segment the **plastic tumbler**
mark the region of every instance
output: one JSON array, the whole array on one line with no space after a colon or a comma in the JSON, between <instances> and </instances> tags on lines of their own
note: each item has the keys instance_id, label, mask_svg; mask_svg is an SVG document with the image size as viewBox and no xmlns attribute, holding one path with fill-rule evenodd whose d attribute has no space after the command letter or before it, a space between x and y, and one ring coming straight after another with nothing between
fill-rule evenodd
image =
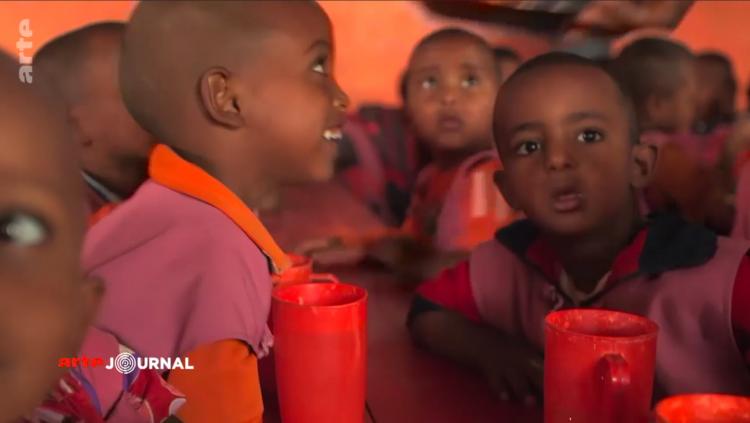
<instances>
[{"instance_id":1,"label":"plastic tumbler","mask_svg":"<svg viewBox=\"0 0 750 423\"><path fill-rule=\"evenodd\" d=\"M362 423L364 418L367 344L366 337L366 313L367 293L363 288L343 283L307 283L282 286L274 290L272 310L274 325L276 382L282 421L286 423L308 423L315 422L338 423Z\"/></svg>"}]
</instances>

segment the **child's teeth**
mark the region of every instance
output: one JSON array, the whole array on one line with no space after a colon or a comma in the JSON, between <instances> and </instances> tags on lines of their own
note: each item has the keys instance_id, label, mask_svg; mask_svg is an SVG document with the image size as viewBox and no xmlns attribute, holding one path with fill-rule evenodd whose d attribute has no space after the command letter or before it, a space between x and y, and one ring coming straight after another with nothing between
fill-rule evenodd
<instances>
[{"instance_id":1,"label":"child's teeth","mask_svg":"<svg viewBox=\"0 0 750 423\"><path fill-rule=\"evenodd\" d=\"M325 130L323 135L326 140L331 141L338 141L342 139L342 134L340 130L336 129L337 130Z\"/></svg>"}]
</instances>

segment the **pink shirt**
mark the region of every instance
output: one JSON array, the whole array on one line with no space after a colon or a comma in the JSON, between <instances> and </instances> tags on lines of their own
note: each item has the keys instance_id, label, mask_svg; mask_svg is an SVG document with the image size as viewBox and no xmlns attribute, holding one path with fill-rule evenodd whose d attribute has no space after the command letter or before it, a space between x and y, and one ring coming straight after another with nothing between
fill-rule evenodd
<instances>
[{"instance_id":1,"label":"pink shirt","mask_svg":"<svg viewBox=\"0 0 750 423\"><path fill-rule=\"evenodd\" d=\"M89 273L105 280L106 291L96 324L113 333L124 343L143 356L174 357L183 355L201 345L225 339L238 339L249 344L258 357L265 355L273 341L266 324L270 306L271 281L268 261L261 251L236 224L217 208L149 180L131 198L116 209L108 217L92 227L87 235L83 255L84 267Z\"/></svg>"}]
</instances>

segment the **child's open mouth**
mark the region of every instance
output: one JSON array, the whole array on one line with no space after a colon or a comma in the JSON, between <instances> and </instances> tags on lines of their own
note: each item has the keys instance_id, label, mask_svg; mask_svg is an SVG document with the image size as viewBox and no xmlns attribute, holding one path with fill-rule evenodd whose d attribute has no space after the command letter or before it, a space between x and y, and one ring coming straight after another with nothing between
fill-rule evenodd
<instances>
[{"instance_id":1,"label":"child's open mouth","mask_svg":"<svg viewBox=\"0 0 750 423\"><path fill-rule=\"evenodd\" d=\"M343 136L342 132L340 128L333 128L331 129L326 129L323 133L323 138L328 141L330 141L336 143L342 140Z\"/></svg>"},{"instance_id":2,"label":"child's open mouth","mask_svg":"<svg viewBox=\"0 0 750 423\"><path fill-rule=\"evenodd\" d=\"M573 191L567 191L553 195L553 208L556 212L565 213L573 212L579 210L583 204L583 194Z\"/></svg>"}]
</instances>

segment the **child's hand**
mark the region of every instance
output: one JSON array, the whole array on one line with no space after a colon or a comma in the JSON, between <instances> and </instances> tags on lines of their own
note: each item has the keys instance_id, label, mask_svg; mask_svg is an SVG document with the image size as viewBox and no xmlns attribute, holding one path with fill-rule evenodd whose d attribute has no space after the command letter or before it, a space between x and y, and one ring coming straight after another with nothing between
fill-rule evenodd
<instances>
[{"instance_id":1,"label":"child's hand","mask_svg":"<svg viewBox=\"0 0 750 423\"><path fill-rule=\"evenodd\" d=\"M329 238L310 240L303 242L294 249L295 253L306 256L311 257L315 263L322 265L350 265L358 263L365 257L365 250L363 246L345 243L341 237L329 237Z\"/></svg>"},{"instance_id":2,"label":"child's hand","mask_svg":"<svg viewBox=\"0 0 750 423\"><path fill-rule=\"evenodd\" d=\"M506 345L494 351L488 351L483 360L482 366L483 372L491 387L503 401L513 400L522 402L528 406L540 405L543 395L543 357L532 348L517 341Z\"/></svg>"}]
</instances>

